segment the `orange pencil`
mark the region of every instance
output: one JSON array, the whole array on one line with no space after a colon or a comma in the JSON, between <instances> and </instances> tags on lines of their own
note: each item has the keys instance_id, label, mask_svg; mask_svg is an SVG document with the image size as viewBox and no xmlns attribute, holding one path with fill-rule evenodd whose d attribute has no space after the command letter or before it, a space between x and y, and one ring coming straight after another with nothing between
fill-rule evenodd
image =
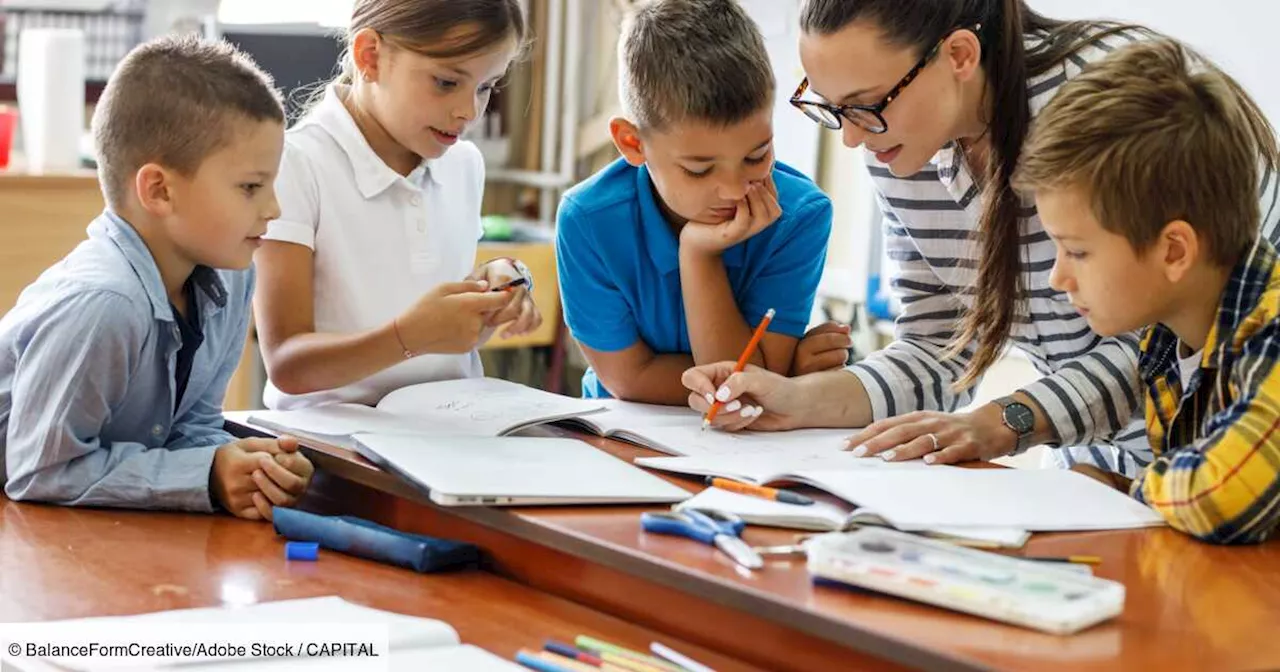
<instances>
[{"instance_id":1,"label":"orange pencil","mask_svg":"<svg viewBox=\"0 0 1280 672\"><path fill-rule=\"evenodd\" d=\"M711 486L741 494L786 503L800 505L813 505L815 500L806 496L785 490L741 482L719 477L711 477L707 480Z\"/></svg>"},{"instance_id":2,"label":"orange pencil","mask_svg":"<svg viewBox=\"0 0 1280 672\"><path fill-rule=\"evenodd\" d=\"M775 314L775 310L771 308L767 311L734 367L733 373L742 372L757 348L760 341ZM720 409L722 404L719 400L715 400L712 404L703 420L702 427L703 431L710 426Z\"/></svg>"}]
</instances>

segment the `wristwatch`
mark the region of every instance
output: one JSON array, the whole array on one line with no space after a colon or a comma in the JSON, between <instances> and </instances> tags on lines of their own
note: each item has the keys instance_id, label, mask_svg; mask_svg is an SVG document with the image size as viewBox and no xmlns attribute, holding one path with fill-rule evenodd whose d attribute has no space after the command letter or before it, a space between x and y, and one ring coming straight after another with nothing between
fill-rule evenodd
<instances>
[{"instance_id":1,"label":"wristwatch","mask_svg":"<svg viewBox=\"0 0 1280 672\"><path fill-rule=\"evenodd\" d=\"M994 403L1002 408L1002 423L1017 435L1014 453L1020 453L1030 447L1035 425L1035 415L1033 409L1010 396L995 399Z\"/></svg>"},{"instance_id":2,"label":"wristwatch","mask_svg":"<svg viewBox=\"0 0 1280 672\"><path fill-rule=\"evenodd\" d=\"M528 292L532 294L534 286L534 279L528 267L521 260L511 257L496 257L485 262L483 266L496 261L504 261L511 264L515 269L520 277L524 279L525 287Z\"/></svg>"}]
</instances>

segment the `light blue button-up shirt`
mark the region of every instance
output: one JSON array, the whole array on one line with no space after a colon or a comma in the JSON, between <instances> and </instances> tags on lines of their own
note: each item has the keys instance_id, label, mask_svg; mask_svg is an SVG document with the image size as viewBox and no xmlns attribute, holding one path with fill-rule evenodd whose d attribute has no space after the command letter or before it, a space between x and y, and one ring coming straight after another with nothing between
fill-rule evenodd
<instances>
[{"instance_id":1,"label":"light blue button-up shirt","mask_svg":"<svg viewBox=\"0 0 1280 672\"><path fill-rule=\"evenodd\" d=\"M254 280L253 270L231 271L198 267L193 275L204 342L196 351L186 392L175 409L174 370L182 340L158 269L141 236L127 223L109 211L89 224L88 239L24 290L15 307L0 320L0 473L5 474L4 492L13 500L37 500L69 505L212 511L209 482L215 448L234 439L222 429L222 405L227 385L240 360L247 333Z\"/></svg>"}]
</instances>

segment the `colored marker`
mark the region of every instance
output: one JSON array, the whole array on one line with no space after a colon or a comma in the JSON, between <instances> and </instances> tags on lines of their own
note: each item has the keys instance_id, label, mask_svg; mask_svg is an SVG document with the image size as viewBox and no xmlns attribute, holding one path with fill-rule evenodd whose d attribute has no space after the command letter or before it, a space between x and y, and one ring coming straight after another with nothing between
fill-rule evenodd
<instances>
[{"instance_id":1,"label":"colored marker","mask_svg":"<svg viewBox=\"0 0 1280 672\"><path fill-rule=\"evenodd\" d=\"M579 671L542 659L537 653L522 649L517 653L516 662L528 668L541 672L577 672Z\"/></svg>"},{"instance_id":2,"label":"colored marker","mask_svg":"<svg viewBox=\"0 0 1280 672\"><path fill-rule=\"evenodd\" d=\"M649 670L638 670L634 665L638 663L664 672L685 672L680 668L653 657L600 640L585 636L580 636L575 639L574 643L577 648L589 651L606 662L616 664L638 672L649 672ZM623 665L622 660L629 661L632 665Z\"/></svg>"},{"instance_id":3,"label":"colored marker","mask_svg":"<svg viewBox=\"0 0 1280 672\"><path fill-rule=\"evenodd\" d=\"M600 667L604 661L598 657L582 651L571 645L552 640L548 640L544 645L544 650L565 657L596 667Z\"/></svg>"},{"instance_id":4,"label":"colored marker","mask_svg":"<svg viewBox=\"0 0 1280 672\"><path fill-rule=\"evenodd\" d=\"M600 672L600 668L586 663L580 662L572 658L545 651L541 651L534 654L540 659L546 662L551 663L572 672Z\"/></svg>"}]
</instances>

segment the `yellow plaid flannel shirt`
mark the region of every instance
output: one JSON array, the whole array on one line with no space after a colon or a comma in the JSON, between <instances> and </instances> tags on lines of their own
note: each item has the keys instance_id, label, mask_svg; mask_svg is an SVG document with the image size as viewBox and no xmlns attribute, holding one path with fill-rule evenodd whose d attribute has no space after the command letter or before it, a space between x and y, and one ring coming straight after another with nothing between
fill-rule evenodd
<instances>
[{"instance_id":1,"label":"yellow plaid flannel shirt","mask_svg":"<svg viewBox=\"0 0 1280 672\"><path fill-rule=\"evenodd\" d=\"M1254 543L1269 539L1280 523L1280 365L1280 268L1274 248L1261 239L1232 271L1202 354L1199 369L1189 382L1189 395L1182 390L1177 355L1179 340L1169 328L1159 324L1149 328L1142 345L1139 368L1146 391L1146 426L1156 460L1133 482L1130 494L1159 511L1172 527L1209 542L1227 544Z\"/></svg>"}]
</instances>

